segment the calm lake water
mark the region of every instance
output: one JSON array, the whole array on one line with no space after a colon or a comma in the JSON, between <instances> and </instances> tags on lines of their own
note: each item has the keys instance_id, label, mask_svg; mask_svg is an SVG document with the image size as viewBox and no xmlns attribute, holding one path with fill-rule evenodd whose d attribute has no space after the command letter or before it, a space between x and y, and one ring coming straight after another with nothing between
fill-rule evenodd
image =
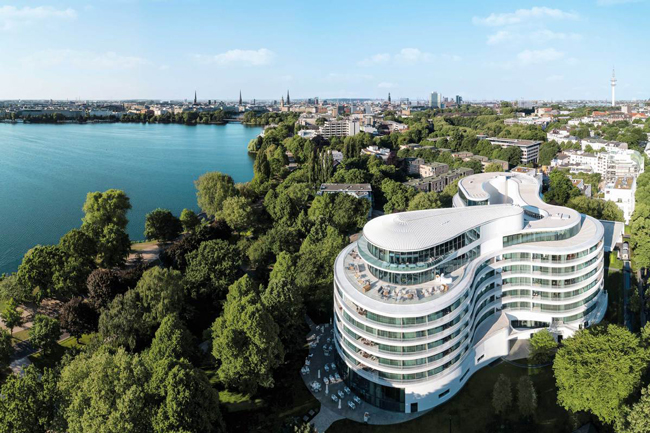
<instances>
[{"instance_id":1,"label":"calm lake water","mask_svg":"<svg viewBox=\"0 0 650 433\"><path fill-rule=\"evenodd\" d=\"M81 226L82 206L89 191L102 191L112 188L124 190L130 198L133 207L128 215L130 222L128 229L131 240L143 240L145 214L158 207L170 209L177 217L183 208L198 209L193 181L207 171L220 171L230 174L236 183L252 180L254 159L246 153L247 143L262 130L234 123L226 125L200 125L192 127L177 125L109 124L68 125L0 124L0 273L16 271L26 250L38 244L55 244L68 230Z\"/></svg>"}]
</instances>

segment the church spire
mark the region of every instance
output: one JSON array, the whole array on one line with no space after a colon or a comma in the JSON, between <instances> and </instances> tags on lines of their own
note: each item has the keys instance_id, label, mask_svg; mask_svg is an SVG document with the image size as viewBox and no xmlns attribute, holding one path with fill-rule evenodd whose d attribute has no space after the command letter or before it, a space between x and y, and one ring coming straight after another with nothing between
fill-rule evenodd
<instances>
[{"instance_id":1,"label":"church spire","mask_svg":"<svg viewBox=\"0 0 650 433\"><path fill-rule=\"evenodd\" d=\"M391 101L391 95L389 91L388 96L388 102L390 105Z\"/></svg>"},{"instance_id":2,"label":"church spire","mask_svg":"<svg viewBox=\"0 0 650 433\"><path fill-rule=\"evenodd\" d=\"M240 89L239 96L239 105L243 105L241 90Z\"/></svg>"},{"instance_id":3,"label":"church spire","mask_svg":"<svg viewBox=\"0 0 650 433\"><path fill-rule=\"evenodd\" d=\"M195 89L194 102L195 106L197 103L197 93Z\"/></svg>"},{"instance_id":4,"label":"church spire","mask_svg":"<svg viewBox=\"0 0 650 433\"><path fill-rule=\"evenodd\" d=\"M286 99L287 105L290 105L290 99L289 90L287 90L287 101Z\"/></svg>"}]
</instances>

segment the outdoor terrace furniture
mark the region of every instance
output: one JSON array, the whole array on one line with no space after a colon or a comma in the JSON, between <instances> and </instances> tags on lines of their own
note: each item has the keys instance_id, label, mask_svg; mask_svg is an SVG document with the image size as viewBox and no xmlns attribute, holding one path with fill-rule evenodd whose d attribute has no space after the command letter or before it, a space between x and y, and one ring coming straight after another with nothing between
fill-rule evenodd
<instances>
[{"instance_id":1,"label":"outdoor terrace furniture","mask_svg":"<svg viewBox=\"0 0 650 433\"><path fill-rule=\"evenodd\" d=\"M332 370L335 370L336 368L336 364L332 362L331 364L330 362L330 366Z\"/></svg>"},{"instance_id":2,"label":"outdoor terrace furniture","mask_svg":"<svg viewBox=\"0 0 650 433\"><path fill-rule=\"evenodd\" d=\"M356 394L354 397L353 395L353 399L357 404L361 404L361 399Z\"/></svg>"},{"instance_id":3,"label":"outdoor terrace furniture","mask_svg":"<svg viewBox=\"0 0 650 433\"><path fill-rule=\"evenodd\" d=\"M354 410L356 407L355 403L351 401L348 401L348 406L352 409Z\"/></svg>"},{"instance_id":4,"label":"outdoor terrace furniture","mask_svg":"<svg viewBox=\"0 0 650 433\"><path fill-rule=\"evenodd\" d=\"M328 378L327 377L323 377L323 382L327 385L330 383Z\"/></svg>"},{"instance_id":5,"label":"outdoor terrace furniture","mask_svg":"<svg viewBox=\"0 0 650 433\"><path fill-rule=\"evenodd\" d=\"M331 384L335 383L335 379L333 375L329 375L329 379L330 383L333 383Z\"/></svg>"},{"instance_id":6,"label":"outdoor terrace furniture","mask_svg":"<svg viewBox=\"0 0 650 433\"><path fill-rule=\"evenodd\" d=\"M342 390L338 390L337 394L338 394L340 398L344 398L345 394L344 393Z\"/></svg>"},{"instance_id":7,"label":"outdoor terrace furniture","mask_svg":"<svg viewBox=\"0 0 650 433\"><path fill-rule=\"evenodd\" d=\"M338 402L338 398L336 394L332 394L331 397L332 401L337 402Z\"/></svg>"},{"instance_id":8,"label":"outdoor terrace furniture","mask_svg":"<svg viewBox=\"0 0 650 433\"><path fill-rule=\"evenodd\" d=\"M344 387L344 391L346 394L350 394L351 392L350 388L346 386Z\"/></svg>"}]
</instances>

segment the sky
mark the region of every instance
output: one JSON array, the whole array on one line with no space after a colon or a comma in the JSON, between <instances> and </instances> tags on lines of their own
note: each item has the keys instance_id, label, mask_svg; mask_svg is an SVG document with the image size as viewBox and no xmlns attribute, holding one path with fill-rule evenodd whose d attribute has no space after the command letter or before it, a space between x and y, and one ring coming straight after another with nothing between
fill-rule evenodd
<instances>
[{"instance_id":1,"label":"sky","mask_svg":"<svg viewBox=\"0 0 650 433\"><path fill-rule=\"evenodd\" d=\"M389 91L393 98L425 99L433 90L449 97L460 94L465 100L568 99L609 99L612 67L616 67L617 99L646 99L650 97L650 58L645 49L650 36L650 0L487 1L483 0L423 1L330 1L121 0L65 1L47 0L0 0L0 99L192 99L196 89L199 99L237 100L240 89L244 99L278 99L290 89L292 98L386 98Z\"/></svg>"}]
</instances>

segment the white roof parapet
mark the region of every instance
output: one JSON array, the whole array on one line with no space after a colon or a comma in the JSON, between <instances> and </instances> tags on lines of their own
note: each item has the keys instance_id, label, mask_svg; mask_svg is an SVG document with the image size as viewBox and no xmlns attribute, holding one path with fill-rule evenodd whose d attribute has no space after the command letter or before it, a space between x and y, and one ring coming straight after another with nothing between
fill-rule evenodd
<instances>
[{"instance_id":1,"label":"white roof parapet","mask_svg":"<svg viewBox=\"0 0 650 433\"><path fill-rule=\"evenodd\" d=\"M378 247L393 251L419 251L437 245L479 225L505 217L523 214L523 209L517 206L507 205L494 205L492 206L480 206L468 208L452 208L415 211L386 215L371 220L364 226L363 235L369 242Z\"/></svg>"}]
</instances>

